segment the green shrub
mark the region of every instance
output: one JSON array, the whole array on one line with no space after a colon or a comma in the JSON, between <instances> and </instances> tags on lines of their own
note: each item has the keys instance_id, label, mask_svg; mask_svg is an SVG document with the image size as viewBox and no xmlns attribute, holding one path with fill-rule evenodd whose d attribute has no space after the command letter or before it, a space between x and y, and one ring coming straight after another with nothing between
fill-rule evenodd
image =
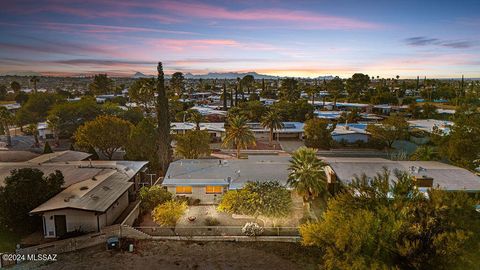
<instances>
[{"instance_id":1,"label":"green shrub","mask_svg":"<svg viewBox=\"0 0 480 270\"><path fill-rule=\"evenodd\" d=\"M155 186L157 185L150 187L142 187L139 192L139 196L141 201L141 207L142 211L146 212L147 211L151 211L157 206L163 203L172 199L172 194L162 187L160 186Z\"/></svg>"}]
</instances>

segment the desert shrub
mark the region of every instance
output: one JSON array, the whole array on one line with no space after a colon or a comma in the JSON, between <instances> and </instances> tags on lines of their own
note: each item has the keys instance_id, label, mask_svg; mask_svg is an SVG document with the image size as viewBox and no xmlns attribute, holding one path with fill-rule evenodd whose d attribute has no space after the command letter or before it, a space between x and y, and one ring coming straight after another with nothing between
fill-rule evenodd
<instances>
[{"instance_id":1,"label":"desert shrub","mask_svg":"<svg viewBox=\"0 0 480 270\"><path fill-rule=\"evenodd\" d=\"M252 222L247 222L242 229L242 233L243 233L248 236L257 236L262 234L264 230L265 229L256 223Z\"/></svg>"},{"instance_id":2,"label":"desert shrub","mask_svg":"<svg viewBox=\"0 0 480 270\"><path fill-rule=\"evenodd\" d=\"M187 204L184 202L180 202L175 200L171 200L157 206L153 209L152 214L153 221L162 226L175 226L178 220L185 212L187 208Z\"/></svg>"}]
</instances>

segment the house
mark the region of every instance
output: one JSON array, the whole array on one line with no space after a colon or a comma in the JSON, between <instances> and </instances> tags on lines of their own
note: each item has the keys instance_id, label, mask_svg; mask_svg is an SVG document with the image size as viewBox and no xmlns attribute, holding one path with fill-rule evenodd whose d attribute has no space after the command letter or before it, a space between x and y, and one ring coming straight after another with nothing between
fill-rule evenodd
<instances>
[{"instance_id":1,"label":"house","mask_svg":"<svg viewBox=\"0 0 480 270\"><path fill-rule=\"evenodd\" d=\"M175 161L170 164L162 184L168 191L177 196L182 196L189 197L193 199L199 199L202 204L212 204L217 203L225 192L229 190L241 189L248 181L265 181L276 180L281 184L286 186L288 178L288 170L290 157L286 156L265 156L257 155L255 156L249 156L248 159L234 159L230 160L212 159L186 159Z\"/></svg>"},{"instance_id":2,"label":"house","mask_svg":"<svg viewBox=\"0 0 480 270\"><path fill-rule=\"evenodd\" d=\"M451 165L435 161L397 161L380 158L360 158L338 157L321 157L327 165L325 169L328 183L335 185L339 183L349 184L356 176L361 177L364 173L367 177L372 178L385 169L391 171L391 181L395 180L394 171L398 170L406 172L412 175L417 182L417 186L422 188L437 187L450 191L459 191L476 192L480 191L480 177L473 173L465 169Z\"/></svg>"},{"instance_id":3,"label":"house","mask_svg":"<svg viewBox=\"0 0 480 270\"><path fill-rule=\"evenodd\" d=\"M362 142L368 142L370 138L370 133L366 131L367 125L365 124L337 124L336 127L332 133L332 139L338 142L353 143L361 141Z\"/></svg>"},{"instance_id":4,"label":"house","mask_svg":"<svg viewBox=\"0 0 480 270\"><path fill-rule=\"evenodd\" d=\"M95 161L85 160L91 154L73 151L64 151L39 156L28 161L22 162L6 162L0 163L0 186L3 185L5 177L9 176L11 171L15 169L28 168L39 169L46 175L58 170L62 172L64 180L63 190L52 198L30 211L30 215L41 215L43 223L43 233L45 238L54 238L61 237L70 232L76 231L89 232L98 231L103 227L113 224L128 207L132 203L136 202L136 194L139 188L139 184L142 180L148 162L138 161Z\"/></svg>"},{"instance_id":5,"label":"house","mask_svg":"<svg viewBox=\"0 0 480 270\"><path fill-rule=\"evenodd\" d=\"M418 129L429 133L433 133L435 131L440 131L443 135L448 135L450 131L450 127L454 124L452 121L441 120L431 119L421 119L417 120L409 120L408 122L410 126L411 129Z\"/></svg>"}]
</instances>

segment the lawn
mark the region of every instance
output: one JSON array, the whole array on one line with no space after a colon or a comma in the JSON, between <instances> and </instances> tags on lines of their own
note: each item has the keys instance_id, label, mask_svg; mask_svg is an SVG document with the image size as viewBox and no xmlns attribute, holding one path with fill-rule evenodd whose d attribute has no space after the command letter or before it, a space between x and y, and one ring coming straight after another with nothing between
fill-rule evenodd
<instances>
[{"instance_id":1,"label":"lawn","mask_svg":"<svg viewBox=\"0 0 480 270\"><path fill-rule=\"evenodd\" d=\"M0 228L0 252L3 252L14 251L15 249L16 244L20 242L20 236L8 231L2 230Z\"/></svg>"}]
</instances>

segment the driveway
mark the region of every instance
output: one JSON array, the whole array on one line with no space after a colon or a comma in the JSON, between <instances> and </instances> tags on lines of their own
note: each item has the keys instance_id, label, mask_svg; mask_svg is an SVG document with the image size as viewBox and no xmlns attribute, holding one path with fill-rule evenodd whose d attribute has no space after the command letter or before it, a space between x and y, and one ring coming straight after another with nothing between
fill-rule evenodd
<instances>
[{"instance_id":1,"label":"driveway","mask_svg":"<svg viewBox=\"0 0 480 270\"><path fill-rule=\"evenodd\" d=\"M289 153L291 153L303 146L305 146L304 142L299 140L287 140L283 141L280 141L280 144L283 150Z\"/></svg>"}]
</instances>

